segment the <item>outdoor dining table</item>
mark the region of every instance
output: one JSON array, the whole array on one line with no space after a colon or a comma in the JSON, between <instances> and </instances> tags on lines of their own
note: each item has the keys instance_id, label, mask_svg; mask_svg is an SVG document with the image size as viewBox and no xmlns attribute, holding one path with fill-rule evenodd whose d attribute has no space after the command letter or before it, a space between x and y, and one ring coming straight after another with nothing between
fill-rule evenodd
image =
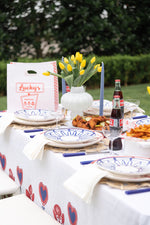
<instances>
[{"instance_id":1,"label":"outdoor dining table","mask_svg":"<svg viewBox=\"0 0 150 225\"><path fill-rule=\"evenodd\" d=\"M91 202L88 204L65 188L63 184L72 174L83 166L80 161L95 160L100 158L106 156L106 153L96 153L92 154L88 153L84 155L72 157L64 157L62 152L55 152L51 151L51 145L44 152L42 160L37 159L33 160L29 160L23 153L23 148L31 139L31 133L25 133L23 129L16 128L10 125L1 136L0 134L0 168L4 171L20 186L21 193L24 193L33 201L49 214L62 224L69 225L110 225L108 224L115 225L150 225L150 192L141 193L139 194L127 195L124 190L112 187L107 184L98 183L95 187Z\"/></svg>"}]
</instances>

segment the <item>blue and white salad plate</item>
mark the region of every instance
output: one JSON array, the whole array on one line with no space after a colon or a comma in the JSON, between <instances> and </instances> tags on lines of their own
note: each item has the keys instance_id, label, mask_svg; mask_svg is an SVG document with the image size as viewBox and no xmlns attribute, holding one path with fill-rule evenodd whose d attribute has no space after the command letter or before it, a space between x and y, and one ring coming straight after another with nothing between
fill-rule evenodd
<instances>
[{"instance_id":1,"label":"blue and white salad plate","mask_svg":"<svg viewBox=\"0 0 150 225\"><path fill-rule=\"evenodd\" d=\"M51 111L47 110L38 109L32 110L28 109L30 110L23 109L25 110L19 110L14 113L16 117L23 120L32 121L47 121L54 120L55 118L54 112L53 114Z\"/></svg>"},{"instance_id":2,"label":"blue and white salad plate","mask_svg":"<svg viewBox=\"0 0 150 225\"><path fill-rule=\"evenodd\" d=\"M136 120L136 125L139 125L137 126L142 125L146 124L146 125L150 124L150 118L144 118L142 119L141 119L137 121Z\"/></svg>"},{"instance_id":3,"label":"blue and white salad plate","mask_svg":"<svg viewBox=\"0 0 150 225\"><path fill-rule=\"evenodd\" d=\"M93 140L96 139L97 136L95 131L88 130L84 129L76 128L59 128L57 129L52 129L45 132L44 135L49 140L61 143L74 143L78 144L79 143L88 142Z\"/></svg>"},{"instance_id":4,"label":"blue and white salad plate","mask_svg":"<svg viewBox=\"0 0 150 225\"><path fill-rule=\"evenodd\" d=\"M65 143L63 142L52 141L50 140L47 144L50 146L61 148L63 148L67 150L71 148L82 148L90 146L100 142L103 138L103 135L101 133L97 133L96 136L96 138L86 142L78 142L74 143L70 142Z\"/></svg>"},{"instance_id":5,"label":"blue and white salad plate","mask_svg":"<svg viewBox=\"0 0 150 225\"><path fill-rule=\"evenodd\" d=\"M112 101L106 100L104 98L103 105L104 109L108 109L111 110L112 108ZM97 108L99 108L100 100L95 100L94 102L93 100L92 107Z\"/></svg>"},{"instance_id":6,"label":"blue and white salad plate","mask_svg":"<svg viewBox=\"0 0 150 225\"><path fill-rule=\"evenodd\" d=\"M112 173L116 175L127 176L131 177L136 176L140 177L138 176L148 175L148 173L150 177L150 160L147 158L143 158L132 156L111 156L113 157L108 157L102 158L96 161L96 163L98 166L100 168L107 171Z\"/></svg>"}]
</instances>

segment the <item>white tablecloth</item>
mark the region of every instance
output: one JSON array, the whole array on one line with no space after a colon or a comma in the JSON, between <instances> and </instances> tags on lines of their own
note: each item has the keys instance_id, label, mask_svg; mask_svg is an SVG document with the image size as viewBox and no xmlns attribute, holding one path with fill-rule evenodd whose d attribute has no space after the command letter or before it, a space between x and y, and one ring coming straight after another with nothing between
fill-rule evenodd
<instances>
[{"instance_id":1,"label":"white tablecloth","mask_svg":"<svg viewBox=\"0 0 150 225\"><path fill-rule=\"evenodd\" d=\"M117 189L115 189L103 184L98 184L95 189L91 204L87 204L70 192L66 190L63 184L65 180L81 167L80 161L87 160L97 159L105 155L102 154L91 154L83 156L71 157L66 158L60 153L55 153L51 151L45 151L43 159L41 160L29 161L22 152L24 147L31 139L28 134L25 134L23 130L15 129L10 127L4 132L6 133L0 135L0 167L21 186L21 191L31 198L36 203L52 216L56 218L61 224L70 225L84 225L82 224L91 225L136 225L150 225L150 192L133 195L126 195L124 191Z\"/></svg>"}]
</instances>

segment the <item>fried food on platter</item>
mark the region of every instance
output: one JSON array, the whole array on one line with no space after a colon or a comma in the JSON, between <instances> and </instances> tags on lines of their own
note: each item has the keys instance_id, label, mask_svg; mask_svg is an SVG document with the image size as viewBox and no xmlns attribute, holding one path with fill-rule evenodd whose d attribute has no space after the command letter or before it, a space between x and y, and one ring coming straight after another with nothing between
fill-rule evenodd
<instances>
[{"instance_id":1,"label":"fried food on platter","mask_svg":"<svg viewBox=\"0 0 150 225\"><path fill-rule=\"evenodd\" d=\"M108 126L108 130L109 128L109 119L104 116L86 116L88 117L84 116L83 117L78 115L73 119L72 124L73 126L87 129L98 130L103 130L101 129L105 126Z\"/></svg>"},{"instance_id":2,"label":"fried food on platter","mask_svg":"<svg viewBox=\"0 0 150 225\"><path fill-rule=\"evenodd\" d=\"M140 138L145 140L150 139L150 124L146 125L148 124L143 124L145 125L141 125L139 126L134 128L133 130L133 128L129 131L131 132L126 132L126 135L131 137Z\"/></svg>"}]
</instances>

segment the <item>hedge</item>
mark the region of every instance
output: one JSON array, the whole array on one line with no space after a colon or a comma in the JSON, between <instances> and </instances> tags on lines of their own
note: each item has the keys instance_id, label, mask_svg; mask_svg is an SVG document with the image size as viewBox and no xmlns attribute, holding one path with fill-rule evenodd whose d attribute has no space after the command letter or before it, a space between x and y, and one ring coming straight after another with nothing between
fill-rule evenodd
<instances>
[{"instance_id":1,"label":"hedge","mask_svg":"<svg viewBox=\"0 0 150 225\"><path fill-rule=\"evenodd\" d=\"M131 56L127 55L105 56L102 57L96 56L96 60L98 64L99 63L104 62L105 74L105 86L112 86L114 85L114 81L117 77L117 79L121 79L121 85L126 86L131 84L150 83L150 54L145 55ZM6 89L7 71L7 63L10 63L5 61L1 61L0 64L0 95L6 95L7 91ZM85 84L87 88L92 88L99 87L100 81L100 74L98 73L95 75ZM23 58L18 60L18 62L36 62L49 61L56 60L58 66L59 59L33 59ZM89 55L86 59L88 64L89 61L93 56ZM61 88L61 80L59 80L60 90ZM58 67L58 72L60 72L59 69Z\"/></svg>"}]
</instances>

